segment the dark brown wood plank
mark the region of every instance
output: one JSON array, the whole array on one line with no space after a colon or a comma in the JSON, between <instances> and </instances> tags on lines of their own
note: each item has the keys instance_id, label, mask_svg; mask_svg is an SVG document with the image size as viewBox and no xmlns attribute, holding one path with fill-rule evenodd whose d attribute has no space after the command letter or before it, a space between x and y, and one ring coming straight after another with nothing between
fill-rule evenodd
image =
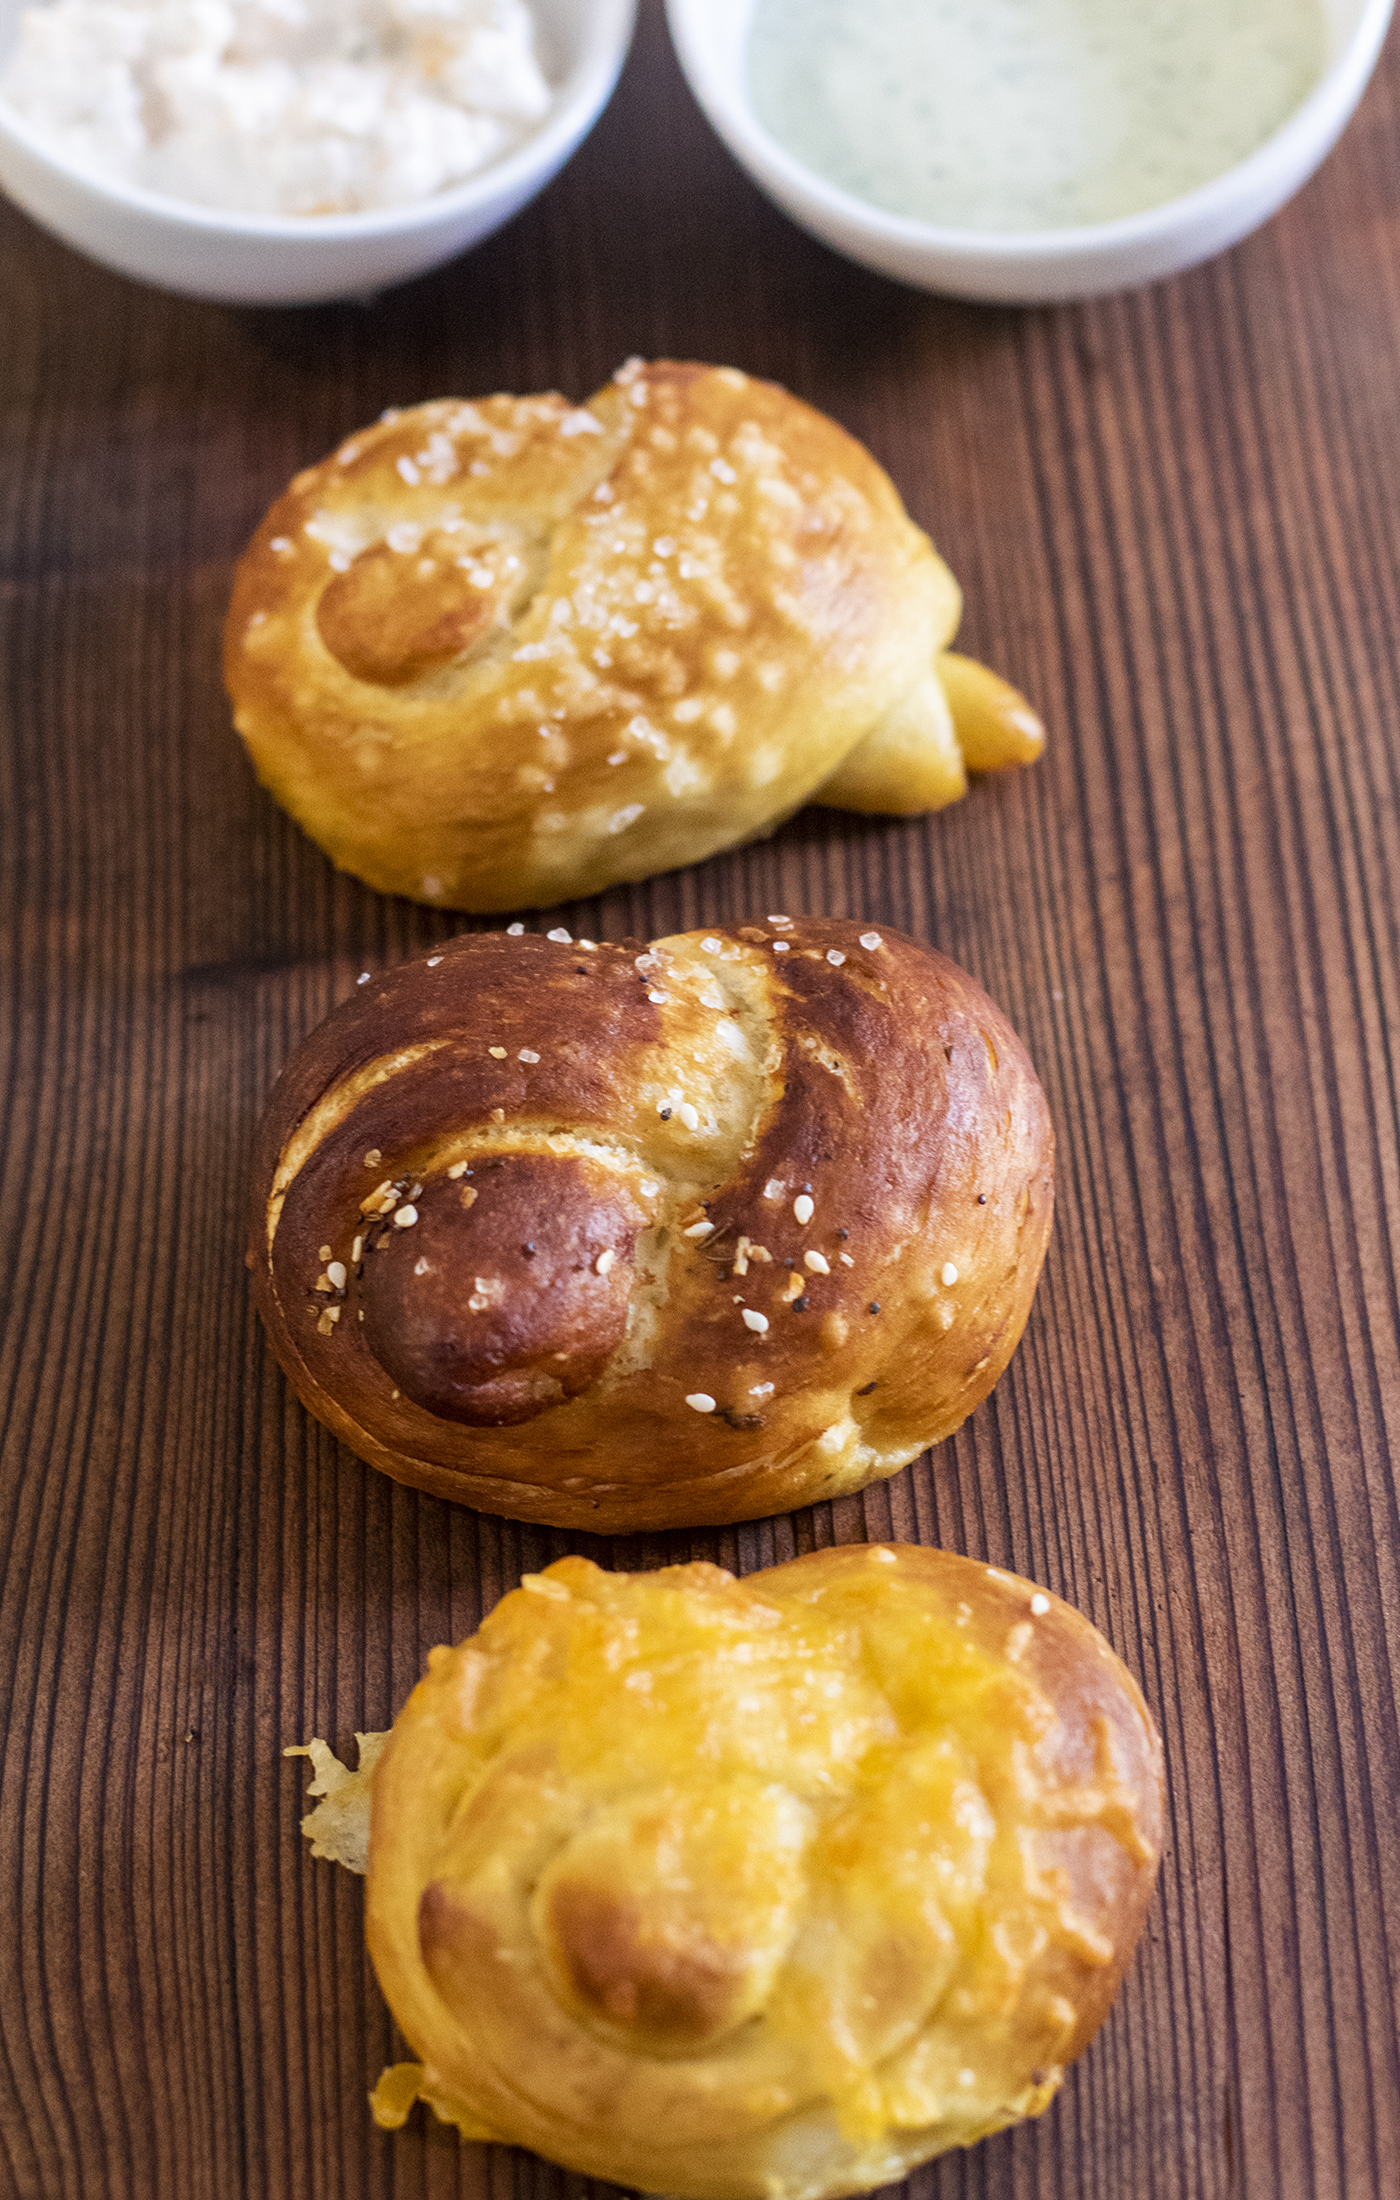
<instances>
[{"instance_id":1,"label":"dark brown wood plank","mask_svg":"<svg viewBox=\"0 0 1400 2200\"><path fill-rule=\"evenodd\" d=\"M936 1540L1033 1573L1091 1614L1142 1678L1168 1744L1171 1837L1148 1938L1109 2025L1045 2119L913 2178L921 2200L1386 2200L1400 2155L1400 1516L1394 1478L1400 1399L1400 65L1394 42L1353 129L1320 176L1269 229L1211 266L1150 291L1075 309L1005 312L923 298L848 266L789 228L729 162L692 108L649 0L632 65L598 132L542 200L473 256L371 307L238 313L162 297L89 267L0 205L0 1244L0 1848L14 1921L0 1948L0 2192L34 2200L547 2200L583 2181L419 2122L391 2140L369 2128L364 2093L395 2044L362 1950L360 1888L299 1850L303 1773L282 1744L387 1723L436 1639L459 1639L522 1572L574 1547L627 1567L701 1554L742 1569L867 1533ZM232 560L286 476L387 404L497 388L591 390L630 352L727 359L788 383L869 441L966 584L966 641L1041 701L1054 737L1041 765L933 820L890 824L809 811L770 842L566 912L593 935L648 934L770 909L845 911L928 936L975 971L1023 1031L1049 1090L1061 1147L1058 1228L1026 1341L991 1401L935 1456L865 1497L734 1530L592 1541L450 1509L381 1481L305 1420L267 1356L244 1296L239 1215L254 1118L282 1057L357 977L455 928L337 877L254 785L229 728L216 659Z\"/></svg>"}]
</instances>

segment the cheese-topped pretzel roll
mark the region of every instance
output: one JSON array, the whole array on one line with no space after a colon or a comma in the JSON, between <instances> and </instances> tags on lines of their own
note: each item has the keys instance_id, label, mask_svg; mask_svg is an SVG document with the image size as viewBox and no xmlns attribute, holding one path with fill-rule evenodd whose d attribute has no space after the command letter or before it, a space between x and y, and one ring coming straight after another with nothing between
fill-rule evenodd
<instances>
[{"instance_id":1,"label":"cheese-topped pretzel roll","mask_svg":"<svg viewBox=\"0 0 1400 2200\"><path fill-rule=\"evenodd\" d=\"M816 2200L888 2183L922 2161L1041 2111L1105 2017L1145 1918L1161 1841L1161 1747L1136 1685L1092 1624L1029 1582L948 1553L906 1546L834 1547L740 1581L706 1563L611 1575L574 1556L523 1582L460 1649L435 1649L373 1772L367 1918L370 1953L391 2009L421 2063L386 2072L373 2098L381 2122L401 2123L417 2093L470 2136L520 2142L579 2173L689 2200Z\"/></svg>"},{"instance_id":2,"label":"cheese-topped pretzel roll","mask_svg":"<svg viewBox=\"0 0 1400 2200\"><path fill-rule=\"evenodd\" d=\"M862 1487L954 1430L993 1385L1020 1338L1052 1218L1052 1133L1036 1076L1007 1021L966 972L914 941L842 921L782 919L630 946L500 934L465 936L362 986L294 1055L270 1099L257 1150L248 1260L273 1348L306 1405L360 1455L398 1479L510 1516L609 1531L745 1519Z\"/></svg>"},{"instance_id":3,"label":"cheese-topped pretzel roll","mask_svg":"<svg viewBox=\"0 0 1400 2200\"><path fill-rule=\"evenodd\" d=\"M226 675L238 725L262 780L336 863L379 889L478 912L545 904L684 864L770 828L847 763L831 799L864 809L935 808L966 789L954 719L967 719L974 769L1023 761L1040 746L1039 721L977 696L952 710L934 668L960 614L958 586L874 459L834 422L774 386L725 367L633 362L583 407L555 395L441 401L388 416L297 477L260 527L239 568L226 634Z\"/></svg>"}]
</instances>

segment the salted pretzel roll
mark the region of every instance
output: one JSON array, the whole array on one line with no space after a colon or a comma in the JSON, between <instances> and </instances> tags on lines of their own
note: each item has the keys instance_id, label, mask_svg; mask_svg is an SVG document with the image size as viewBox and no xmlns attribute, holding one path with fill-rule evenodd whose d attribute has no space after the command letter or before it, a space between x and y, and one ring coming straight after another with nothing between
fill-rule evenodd
<instances>
[{"instance_id":1,"label":"salted pretzel roll","mask_svg":"<svg viewBox=\"0 0 1400 2200\"><path fill-rule=\"evenodd\" d=\"M1045 1249L1052 1204L1052 1131L1035 1073L1003 1015L964 971L916 942L842 921L777 919L651 945L571 942L568 935L467 935L365 984L302 1045L275 1086L258 1139L248 1260L272 1346L305 1404L354 1450L394 1477L498 1514L607 1531L746 1519L862 1487L954 1430L997 1381L1023 1329Z\"/></svg>"},{"instance_id":2,"label":"salted pretzel roll","mask_svg":"<svg viewBox=\"0 0 1400 2200\"><path fill-rule=\"evenodd\" d=\"M385 417L299 476L266 516L238 569L224 659L237 724L262 780L337 864L382 890L476 912L543 905L690 862L769 829L831 779L823 799L864 810L928 810L965 792L967 773L1028 761L1044 733L1023 699L978 665L944 656L961 608L958 587L875 460L834 422L775 387L724 367L632 362L584 407L552 395L439 401Z\"/></svg>"},{"instance_id":3,"label":"salted pretzel roll","mask_svg":"<svg viewBox=\"0 0 1400 2200\"><path fill-rule=\"evenodd\" d=\"M507 1596L468 1643L433 1651L372 1776L368 1941L382 1989L420 2064L391 2069L373 2095L379 2120L399 2124L419 2093L469 2136L519 2142L581 2174L688 2200L816 2200L888 2183L921 2161L1042 2111L1105 2017L1144 1921L1162 1837L1161 1746L1135 1683L1091 1623L1029 1582L936 1549L832 1547L740 1581L704 1562L628 1576L567 1557Z\"/></svg>"}]
</instances>

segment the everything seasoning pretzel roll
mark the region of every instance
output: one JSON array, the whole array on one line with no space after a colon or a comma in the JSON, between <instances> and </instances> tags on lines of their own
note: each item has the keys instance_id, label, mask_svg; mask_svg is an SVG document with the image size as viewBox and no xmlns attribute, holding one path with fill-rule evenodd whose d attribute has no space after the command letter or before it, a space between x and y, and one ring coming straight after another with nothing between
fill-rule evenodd
<instances>
[{"instance_id":1,"label":"everything seasoning pretzel roll","mask_svg":"<svg viewBox=\"0 0 1400 2200\"><path fill-rule=\"evenodd\" d=\"M1024 1050L999 1010L957 965L911 940L844 921L776 919L638 946L525 935L468 935L364 985L299 1048L272 1094L258 1140L248 1259L272 1347L305 1404L359 1455L396 1478L498 1514L608 1532L750 1518L861 1488L953 1431L996 1382L1023 1331L1051 1224L1053 1141L1044 1098Z\"/></svg>"},{"instance_id":2,"label":"everything seasoning pretzel roll","mask_svg":"<svg viewBox=\"0 0 1400 2200\"><path fill-rule=\"evenodd\" d=\"M264 783L339 866L382 890L477 912L543 905L694 861L771 828L810 796L865 811L934 809L966 792L966 773L1031 761L1044 742L1041 723L1013 688L947 648L961 611L958 586L874 459L834 422L774 386L725 367L632 362L584 407L556 395L445 400L386 417L298 476L259 528L240 565L226 631L225 670L237 725Z\"/></svg>"},{"instance_id":3,"label":"everything seasoning pretzel roll","mask_svg":"<svg viewBox=\"0 0 1400 2200\"><path fill-rule=\"evenodd\" d=\"M1027 1581L934 1549L845 1545L739 1580L703 1562L629 1576L566 1557L504 1599L470 1642L430 1653L429 1670L400 1715L373 1774L367 1921L370 1951L390 2008L421 2062L386 2071L373 2097L379 2121L400 2124L419 2094L468 2136L521 2143L581 2174L687 2200L820 2200L897 2180L917 2163L1042 2111L1106 2015L1142 1927L1158 1859L1162 1827L1161 1746L1136 1684L1089 1621Z\"/></svg>"}]
</instances>

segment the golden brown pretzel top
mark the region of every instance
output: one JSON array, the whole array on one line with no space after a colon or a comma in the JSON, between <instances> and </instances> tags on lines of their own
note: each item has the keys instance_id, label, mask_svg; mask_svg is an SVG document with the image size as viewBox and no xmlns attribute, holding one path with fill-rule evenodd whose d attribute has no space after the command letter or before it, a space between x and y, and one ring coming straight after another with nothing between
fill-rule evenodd
<instances>
[{"instance_id":1,"label":"golden brown pretzel top","mask_svg":"<svg viewBox=\"0 0 1400 2200\"><path fill-rule=\"evenodd\" d=\"M556 395L440 401L388 416L297 477L258 530L240 566L227 628L226 672L238 723L263 779L340 864L384 889L451 906L489 910L541 904L693 860L769 826L803 800L880 718L924 682L957 621L958 588L873 458L835 423L774 386L725 367L632 362L584 407Z\"/></svg>"},{"instance_id":2,"label":"golden brown pretzel top","mask_svg":"<svg viewBox=\"0 0 1400 2200\"><path fill-rule=\"evenodd\" d=\"M369 1903L370 1948L393 2011L427 2067L419 2089L469 2128L526 2143L584 2173L705 2200L855 2191L1044 2106L1105 2015L1141 1926L1161 1840L1160 1746L1134 1683L1089 1622L1027 1582L937 1550L858 1546L824 1551L739 1582L707 1564L613 1576L573 1557L524 1582L459 1650L436 1650L374 1773Z\"/></svg>"},{"instance_id":3,"label":"golden brown pretzel top","mask_svg":"<svg viewBox=\"0 0 1400 2200\"><path fill-rule=\"evenodd\" d=\"M305 1401L364 1456L402 1478L491 1509L603 1528L747 1517L869 1481L956 1426L1001 1372L1023 1325L1049 1228L1051 1136L1042 1094L1014 1032L966 972L909 939L839 920L775 920L639 945L471 935L367 983L300 1048L268 1103L255 1168L251 1266L272 1340Z\"/></svg>"}]
</instances>

